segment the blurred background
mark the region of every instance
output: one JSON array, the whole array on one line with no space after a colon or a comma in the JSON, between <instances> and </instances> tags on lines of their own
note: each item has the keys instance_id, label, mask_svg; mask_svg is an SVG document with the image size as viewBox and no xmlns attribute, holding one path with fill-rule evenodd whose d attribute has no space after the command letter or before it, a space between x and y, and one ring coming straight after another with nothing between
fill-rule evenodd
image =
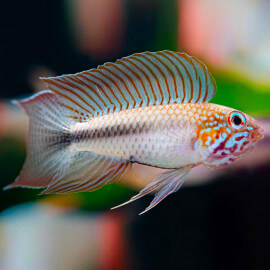
<instances>
[{"instance_id":1,"label":"blurred background","mask_svg":"<svg viewBox=\"0 0 270 270\"><path fill-rule=\"evenodd\" d=\"M120 209L109 211L111 207L127 200L149 182L160 170L136 164L131 173L119 184L108 185L97 191L63 195L38 196L41 190L17 189L0 192L0 270L73 269L79 270L172 269L225 269L252 270L269 269L270 217L270 56L270 2L266 0L169 0L55 0L39 1L30 0L26 1L5 1L1 3L0 84L0 188L11 183L19 173L25 158L25 140L27 128L27 118L21 110L10 103L10 99L26 97L46 87L38 78L42 76L51 76L79 72L136 52L164 50L184 51L205 61L216 80L218 91L212 102L236 108L258 118L265 131L265 138L250 155L223 170L211 171L201 168L195 170L180 191L170 196L155 208L143 216L137 216L151 201L152 196L148 196Z\"/></svg>"}]
</instances>

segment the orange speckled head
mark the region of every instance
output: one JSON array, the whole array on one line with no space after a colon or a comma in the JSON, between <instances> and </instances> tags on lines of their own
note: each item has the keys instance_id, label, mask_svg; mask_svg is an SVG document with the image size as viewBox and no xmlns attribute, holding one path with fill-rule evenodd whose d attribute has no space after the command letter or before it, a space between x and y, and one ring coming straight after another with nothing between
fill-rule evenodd
<instances>
[{"instance_id":1,"label":"orange speckled head","mask_svg":"<svg viewBox=\"0 0 270 270\"><path fill-rule=\"evenodd\" d=\"M201 147L208 150L208 155L204 164L209 167L218 167L226 165L238 159L249 152L253 148L255 143L263 138L263 130L258 125L255 119L239 111L223 106L212 104L205 104L198 125L197 137L200 143Z\"/></svg>"}]
</instances>

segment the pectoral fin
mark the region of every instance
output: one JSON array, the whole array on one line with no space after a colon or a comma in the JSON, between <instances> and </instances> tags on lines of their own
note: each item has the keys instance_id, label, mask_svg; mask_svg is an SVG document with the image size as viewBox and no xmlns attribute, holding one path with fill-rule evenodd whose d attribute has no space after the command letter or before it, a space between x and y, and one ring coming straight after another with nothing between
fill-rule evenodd
<instances>
[{"instance_id":1,"label":"pectoral fin","mask_svg":"<svg viewBox=\"0 0 270 270\"><path fill-rule=\"evenodd\" d=\"M140 193L134 196L128 201L118 206L111 208L114 209L120 207L136 200L152 192L156 192L155 197L152 201L150 205L142 212L141 211L140 215L146 212L151 209L164 199L165 197L174 192L175 192L180 189L180 188L184 182L191 168L187 167L184 168L176 169L163 173L154 181L148 185L142 190L141 189Z\"/></svg>"}]
</instances>

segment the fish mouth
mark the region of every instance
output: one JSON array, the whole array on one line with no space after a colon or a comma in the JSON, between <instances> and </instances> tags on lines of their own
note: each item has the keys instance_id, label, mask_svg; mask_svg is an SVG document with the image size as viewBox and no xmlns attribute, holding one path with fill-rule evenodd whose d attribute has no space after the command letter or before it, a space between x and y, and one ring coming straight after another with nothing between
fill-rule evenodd
<instances>
[{"instance_id":1,"label":"fish mouth","mask_svg":"<svg viewBox=\"0 0 270 270\"><path fill-rule=\"evenodd\" d=\"M264 137L264 133L263 135L264 130L260 127L256 127L254 130L254 131L251 136L252 137L252 141L255 142L262 140Z\"/></svg>"}]
</instances>

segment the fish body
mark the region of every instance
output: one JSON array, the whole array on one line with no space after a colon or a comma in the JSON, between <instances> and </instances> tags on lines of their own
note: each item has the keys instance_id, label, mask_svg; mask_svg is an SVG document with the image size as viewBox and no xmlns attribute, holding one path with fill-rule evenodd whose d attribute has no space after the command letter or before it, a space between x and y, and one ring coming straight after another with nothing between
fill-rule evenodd
<instances>
[{"instance_id":1,"label":"fish body","mask_svg":"<svg viewBox=\"0 0 270 270\"><path fill-rule=\"evenodd\" d=\"M253 128L251 124L245 131L233 135L231 130L227 122L227 114L236 110L223 106L209 103L199 104L191 104L172 104L153 106L133 109L114 113L95 118L85 123L77 123L72 127L73 141L69 147L74 151L85 151L94 152L103 155L162 168L179 168L185 166L189 166L203 164L214 167L227 164L239 158L247 151L253 149L253 144L248 147L243 151L245 147L238 142L245 141L244 145L250 144L257 139L251 138L249 142L247 138ZM210 162L213 157L216 153L216 162ZM224 163L223 156L226 156L227 162ZM224 148L221 147L221 142L224 142Z\"/></svg>"},{"instance_id":2,"label":"fish body","mask_svg":"<svg viewBox=\"0 0 270 270\"><path fill-rule=\"evenodd\" d=\"M102 155L114 157L163 168L176 168L194 163L202 161L197 151L193 151L190 138L196 136L196 127L195 118L191 118L189 114L195 115L192 110L194 104L170 104L166 105L162 105L139 108L119 112L95 118L86 123L78 123L74 125L73 130L75 143L70 146L74 151L91 151ZM77 135L81 138L76 140Z\"/></svg>"},{"instance_id":3,"label":"fish body","mask_svg":"<svg viewBox=\"0 0 270 270\"><path fill-rule=\"evenodd\" d=\"M144 212L149 210L170 194L178 190L193 167L201 165L211 168L217 168L233 162L249 152L254 147L255 143L263 138L262 130L253 118L237 110L207 102L214 96L216 89L215 82L204 64L197 59L186 54L164 51L162 52L136 54L113 63L108 63L95 69L72 75L68 75L52 78L43 78L50 90L39 93L28 99L18 102L30 116L30 133L28 141L28 155L22 171L14 183L9 186L48 187L43 193L57 193L87 191L92 191L115 179L119 179L125 171L135 162L170 170L156 179L128 202L133 201L151 192L156 192L155 198Z\"/></svg>"}]
</instances>

